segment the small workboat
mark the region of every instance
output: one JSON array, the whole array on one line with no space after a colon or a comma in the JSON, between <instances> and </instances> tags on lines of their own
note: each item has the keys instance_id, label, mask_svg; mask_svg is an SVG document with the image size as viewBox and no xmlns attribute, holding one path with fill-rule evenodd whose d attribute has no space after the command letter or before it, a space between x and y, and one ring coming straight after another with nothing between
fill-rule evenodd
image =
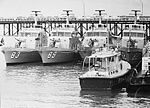
<instances>
[{"instance_id":1,"label":"small workboat","mask_svg":"<svg viewBox=\"0 0 150 108\"><path fill-rule=\"evenodd\" d=\"M91 55L92 56L88 56L84 59L83 66L83 70L85 67L84 63L88 58L88 71L79 77L80 82L81 90L121 90L125 85L126 79L128 79L131 75L130 68L131 70L131 65L127 62L123 60L121 60L120 55L120 53L111 49L103 48L103 50L99 52L97 52Z\"/></svg>"}]
</instances>

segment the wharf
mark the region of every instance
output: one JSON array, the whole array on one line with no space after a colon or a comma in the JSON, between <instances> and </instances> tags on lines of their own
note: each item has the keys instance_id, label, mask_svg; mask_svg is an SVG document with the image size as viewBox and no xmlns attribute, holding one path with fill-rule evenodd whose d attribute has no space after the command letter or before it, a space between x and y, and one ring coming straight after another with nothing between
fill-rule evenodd
<instances>
[{"instance_id":1,"label":"wharf","mask_svg":"<svg viewBox=\"0 0 150 108\"><path fill-rule=\"evenodd\" d=\"M34 25L35 21L34 22L34 17L19 17L15 18L0 18L0 25L4 26L2 28L3 33L0 34L7 35L17 35L19 31L22 27L30 27ZM102 23L108 24L109 25L109 29L113 32L113 34L118 36L121 35L122 37L122 32L125 24L133 24L135 19L135 17L133 16L119 16L115 18L112 17L108 18L102 18ZM84 31L89 29L89 28L92 24L93 26L99 23L99 18L97 17L91 16L93 17L87 17L79 18L73 17L69 18L69 22L73 24L75 24L76 29L82 37L84 35ZM45 31L48 33L55 27L62 24L66 23L66 19L61 17L38 17L37 20L38 24L41 24L44 29L45 27ZM137 24L141 24L146 25L146 32L147 36L150 36L150 16L139 16L137 19Z\"/></svg>"}]
</instances>

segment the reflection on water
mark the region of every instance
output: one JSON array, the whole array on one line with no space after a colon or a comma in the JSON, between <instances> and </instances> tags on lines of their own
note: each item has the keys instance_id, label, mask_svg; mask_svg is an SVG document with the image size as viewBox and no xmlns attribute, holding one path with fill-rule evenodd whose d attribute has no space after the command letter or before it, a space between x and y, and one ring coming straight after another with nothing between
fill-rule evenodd
<instances>
[{"instance_id":1,"label":"reflection on water","mask_svg":"<svg viewBox=\"0 0 150 108\"><path fill-rule=\"evenodd\" d=\"M111 107L123 107L125 108L146 107L150 106L150 98L149 96L145 97L137 97L131 96L125 92L121 92L99 91L81 91L78 77L83 73L81 69L80 65L74 64L54 65L48 66L44 66L41 64L27 64L23 65L19 65L9 66L7 67L6 72L1 73L1 79L3 80L1 84L2 85L1 90L1 108L61 108L71 108L69 107L76 108L98 108L102 107L106 108Z\"/></svg>"},{"instance_id":2,"label":"reflection on water","mask_svg":"<svg viewBox=\"0 0 150 108\"><path fill-rule=\"evenodd\" d=\"M107 108L117 108L115 107L120 108L134 108L138 107L136 108L150 107L150 99L148 98L131 97L125 92L119 92L103 91L81 91L80 94L81 97L85 99L81 102L88 105L89 105L94 108L96 107L97 108L102 108L100 107Z\"/></svg>"},{"instance_id":3,"label":"reflection on water","mask_svg":"<svg viewBox=\"0 0 150 108\"><path fill-rule=\"evenodd\" d=\"M80 95L84 100L89 100L82 103L86 104L84 103L86 103L90 105L92 107L111 107L112 105L110 104L114 104L113 98L114 100L114 97L116 101L115 95L116 97L117 93L113 93L110 91L100 91L102 92L96 91L82 91L81 90Z\"/></svg>"}]
</instances>

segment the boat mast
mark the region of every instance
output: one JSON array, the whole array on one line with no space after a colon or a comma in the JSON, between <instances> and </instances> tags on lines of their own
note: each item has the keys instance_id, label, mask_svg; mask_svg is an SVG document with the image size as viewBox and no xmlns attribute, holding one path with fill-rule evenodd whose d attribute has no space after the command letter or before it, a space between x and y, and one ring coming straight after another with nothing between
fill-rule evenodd
<instances>
[{"instance_id":1,"label":"boat mast","mask_svg":"<svg viewBox=\"0 0 150 108\"><path fill-rule=\"evenodd\" d=\"M102 11L106 11L104 10L94 10L99 12L98 16L99 14L99 25L103 24L102 23Z\"/></svg>"},{"instance_id":2,"label":"boat mast","mask_svg":"<svg viewBox=\"0 0 150 108\"><path fill-rule=\"evenodd\" d=\"M134 12L134 24L136 24L137 20L137 12L142 12L139 10L130 10Z\"/></svg>"},{"instance_id":3,"label":"boat mast","mask_svg":"<svg viewBox=\"0 0 150 108\"><path fill-rule=\"evenodd\" d=\"M64 10L62 11L66 12L67 17L66 20L66 25L69 25L69 16L70 14L68 13L73 11L71 10Z\"/></svg>"},{"instance_id":4,"label":"boat mast","mask_svg":"<svg viewBox=\"0 0 150 108\"><path fill-rule=\"evenodd\" d=\"M36 27L37 23L37 17L39 12L42 12L40 11L31 11L33 12L35 17L34 16L35 24L34 24Z\"/></svg>"},{"instance_id":5,"label":"boat mast","mask_svg":"<svg viewBox=\"0 0 150 108\"><path fill-rule=\"evenodd\" d=\"M134 43L132 39L131 38L131 31L132 27L129 27L129 38L128 43L129 41L128 46L129 47L135 47L131 45L135 44ZM134 12L134 24L138 23L137 22L137 12L140 12L140 10L130 10Z\"/></svg>"},{"instance_id":6,"label":"boat mast","mask_svg":"<svg viewBox=\"0 0 150 108\"><path fill-rule=\"evenodd\" d=\"M104 10L94 10L99 12L99 22L98 26L101 25L102 25L102 11L106 11ZM108 36L106 40L106 44L109 50L109 33ZM105 45L105 47L106 47L106 46Z\"/></svg>"},{"instance_id":7,"label":"boat mast","mask_svg":"<svg viewBox=\"0 0 150 108\"><path fill-rule=\"evenodd\" d=\"M35 23L34 24L34 28L36 28L38 24L37 23L37 17L39 12L42 12L40 11L31 11L33 12L35 17L34 16ZM42 46L42 44L41 35L40 37L40 50Z\"/></svg>"}]
</instances>

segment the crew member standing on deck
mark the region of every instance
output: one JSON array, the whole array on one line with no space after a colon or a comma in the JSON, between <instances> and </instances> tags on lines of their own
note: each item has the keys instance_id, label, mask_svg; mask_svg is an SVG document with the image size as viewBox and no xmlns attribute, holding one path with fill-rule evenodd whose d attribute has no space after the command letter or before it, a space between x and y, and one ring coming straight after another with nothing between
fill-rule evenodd
<instances>
[{"instance_id":1,"label":"crew member standing on deck","mask_svg":"<svg viewBox=\"0 0 150 108\"><path fill-rule=\"evenodd\" d=\"M81 44L81 43L78 37L77 36L77 32L75 31L73 31L71 35L72 37L70 43L71 47L70 45L70 48L76 50L80 48L78 48Z\"/></svg>"}]
</instances>

